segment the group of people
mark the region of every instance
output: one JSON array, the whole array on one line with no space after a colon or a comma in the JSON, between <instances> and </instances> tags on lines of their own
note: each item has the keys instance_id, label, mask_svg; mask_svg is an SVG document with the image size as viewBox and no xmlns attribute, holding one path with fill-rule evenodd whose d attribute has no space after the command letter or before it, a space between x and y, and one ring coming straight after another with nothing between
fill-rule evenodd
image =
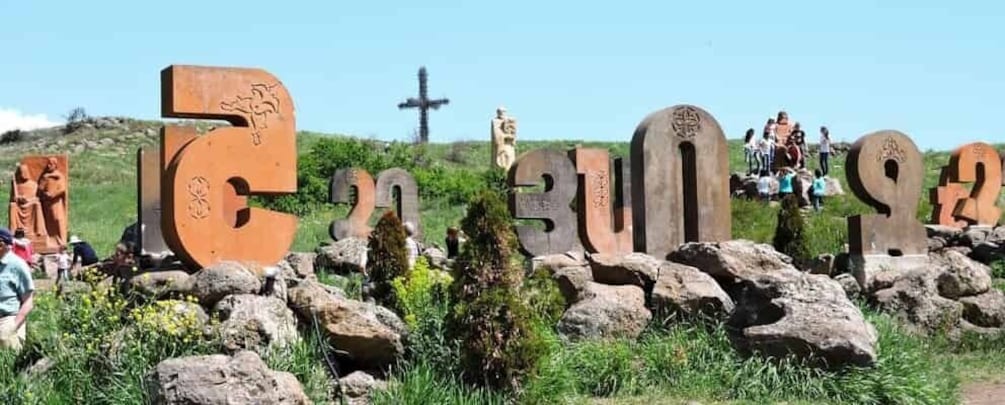
<instances>
[{"instance_id":1,"label":"group of people","mask_svg":"<svg viewBox=\"0 0 1005 405\"><path fill-rule=\"evenodd\" d=\"M744 139L744 153L748 176L765 172L774 172L775 166L788 167L802 169L806 169L806 158L809 154L806 135L798 121L790 125L788 114L784 111L780 111L775 118L769 118L765 124L761 138L756 138L754 128L747 129ZM829 158L831 151L831 141L828 127L821 126L819 144L819 168L825 177L829 172ZM780 151L785 160L781 162L776 161Z\"/></svg>"}]
</instances>

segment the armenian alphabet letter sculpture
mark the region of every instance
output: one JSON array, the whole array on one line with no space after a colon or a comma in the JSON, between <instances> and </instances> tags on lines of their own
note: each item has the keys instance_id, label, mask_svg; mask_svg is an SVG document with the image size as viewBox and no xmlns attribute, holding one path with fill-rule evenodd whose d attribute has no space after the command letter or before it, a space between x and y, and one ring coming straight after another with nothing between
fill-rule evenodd
<instances>
[{"instance_id":1,"label":"armenian alphabet letter sculpture","mask_svg":"<svg viewBox=\"0 0 1005 405\"><path fill-rule=\"evenodd\" d=\"M27 238L31 239L37 252L45 254L58 252L59 246L65 245L67 240L68 208L68 160L66 154L57 156L29 156L22 158L17 167L12 182L9 215L9 225L12 230L20 228L24 230Z\"/></svg>"},{"instance_id":2,"label":"armenian alphabet letter sculpture","mask_svg":"<svg viewBox=\"0 0 1005 405\"><path fill-rule=\"evenodd\" d=\"M588 251L596 253L631 253L633 249L631 192L628 165L620 158L612 163L607 150L592 148L576 148L568 153L575 163L580 193L578 200L579 234L584 246Z\"/></svg>"},{"instance_id":3,"label":"armenian alphabet letter sculpture","mask_svg":"<svg viewBox=\"0 0 1005 405\"><path fill-rule=\"evenodd\" d=\"M577 236L577 219L571 205L576 196L576 169L565 153L551 149L537 149L521 155L510 170L508 176L508 183L512 189L509 198L509 210L516 219L540 219L546 224L544 230L528 225L516 225L515 229L523 254L531 256L540 256L550 254L562 253L573 250L581 250L581 245ZM545 188L544 192L516 193L517 188L535 186L543 181Z\"/></svg>"},{"instance_id":4,"label":"armenian alphabet letter sculpture","mask_svg":"<svg viewBox=\"0 0 1005 405\"><path fill-rule=\"evenodd\" d=\"M496 116L491 123L492 145L492 158L495 165L501 169L508 170L516 158L515 145L517 122L515 118L506 115L506 109L503 107L498 107Z\"/></svg>"},{"instance_id":5,"label":"armenian alphabet letter sculpture","mask_svg":"<svg viewBox=\"0 0 1005 405\"><path fill-rule=\"evenodd\" d=\"M882 269L869 264L867 258L889 260L924 258L927 252L927 241L925 228L916 218L917 207L921 194L924 175L922 157L912 140L904 134L897 131L887 130L869 134L859 139L852 147L847 157L846 167L848 183L856 196L865 203L873 207L880 214L856 215L848 218L849 248L853 262L857 262L853 273L860 284L868 289L871 285L873 273Z\"/></svg>"},{"instance_id":6,"label":"armenian alphabet letter sculpture","mask_svg":"<svg viewBox=\"0 0 1005 405\"><path fill-rule=\"evenodd\" d=\"M949 181L953 183L974 183L971 192L955 204L954 216L965 221L970 224L981 226L996 226L1002 213L996 204L1002 186L1001 171L1001 158L993 146L982 142L976 142L958 147L952 155L948 167Z\"/></svg>"},{"instance_id":7,"label":"armenian alphabet letter sculpture","mask_svg":"<svg viewBox=\"0 0 1005 405\"><path fill-rule=\"evenodd\" d=\"M296 216L246 206L246 196L254 194L286 195L297 191L296 169L295 120L292 99L280 81L264 70L174 65L162 70L162 117L228 120L234 127L218 128L196 138L194 128L167 125L163 128L161 152L167 164L161 187L163 236L171 250L189 266L201 268L226 260L254 261L268 266L279 262L293 242L298 220Z\"/></svg>"},{"instance_id":8,"label":"armenian alphabet letter sculpture","mask_svg":"<svg viewBox=\"0 0 1005 405\"><path fill-rule=\"evenodd\" d=\"M948 167L943 167L940 172L940 178L937 186L929 190L929 200L932 205L933 210L930 221L931 223L936 224L957 227L963 227L967 225L965 220L957 219L954 215L957 205L959 201L967 198L970 194L962 184L950 181L950 171Z\"/></svg>"},{"instance_id":9,"label":"armenian alphabet letter sculpture","mask_svg":"<svg viewBox=\"0 0 1005 405\"><path fill-rule=\"evenodd\" d=\"M731 239L731 215L729 185L728 148L725 136L717 121L703 109L689 105L678 105L652 113L643 120L636 130L631 143L631 176L635 249L663 259L681 243L696 241L720 241Z\"/></svg>"},{"instance_id":10,"label":"armenian alphabet letter sculpture","mask_svg":"<svg viewBox=\"0 0 1005 405\"><path fill-rule=\"evenodd\" d=\"M405 170L398 168L384 170L378 176L376 182L366 170L355 168L344 168L336 171L330 182L330 203L352 203L353 206L346 218L333 221L330 226L330 235L335 240L342 240L350 237L367 238L372 229L368 225L369 219L376 207L383 208L393 208L400 219L404 222L410 222L415 226L415 238L421 238L421 227L417 184L413 177ZM393 198L396 190L399 198ZM352 196L353 190L356 197L354 202Z\"/></svg>"},{"instance_id":11,"label":"armenian alphabet letter sculpture","mask_svg":"<svg viewBox=\"0 0 1005 405\"><path fill-rule=\"evenodd\" d=\"M164 169L159 148L147 151L141 148L137 151L138 233L137 239L136 254L140 256L150 255L156 258L162 258L170 254L170 250L163 239L161 227L161 179Z\"/></svg>"}]
</instances>

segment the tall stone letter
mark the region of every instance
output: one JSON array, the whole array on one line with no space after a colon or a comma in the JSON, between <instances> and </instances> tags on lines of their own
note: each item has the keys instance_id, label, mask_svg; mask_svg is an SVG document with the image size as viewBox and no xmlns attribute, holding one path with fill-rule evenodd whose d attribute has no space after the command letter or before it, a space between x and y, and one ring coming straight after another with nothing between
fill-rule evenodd
<instances>
[{"instance_id":1,"label":"tall stone letter","mask_svg":"<svg viewBox=\"0 0 1005 405\"><path fill-rule=\"evenodd\" d=\"M512 190L509 199L509 209L515 219L541 219L545 224L544 230L528 225L517 225L515 229L522 251L525 255L534 256L561 253L582 248L578 238L576 214L570 207L576 196L576 169L565 153L556 150L546 149L537 149L519 156L508 174L508 183ZM534 192L518 193L516 188L536 186L544 181L545 192Z\"/></svg>"},{"instance_id":2,"label":"tall stone letter","mask_svg":"<svg viewBox=\"0 0 1005 405\"><path fill-rule=\"evenodd\" d=\"M848 218L849 248L853 263L853 274L863 287L870 289L874 274L887 268L906 268L908 260L917 259L919 265L924 265L927 252L926 230L916 217L917 208L922 192L924 171L921 153L909 137L897 131L887 130L869 134L859 139L852 147L847 157L846 166L848 183L854 193L860 200L874 208L879 214L856 215Z\"/></svg>"},{"instance_id":3,"label":"tall stone letter","mask_svg":"<svg viewBox=\"0 0 1005 405\"><path fill-rule=\"evenodd\" d=\"M643 120L636 130L631 143L631 176L635 249L663 259L682 243L694 241L720 241L731 239L731 214L729 188L728 148L725 136L717 121L706 111L692 105L678 105L652 113Z\"/></svg>"},{"instance_id":4,"label":"tall stone letter","mask_svg":"<svg viewBox=\"0 0 1005 405\"><path fill-rule=\"evenodd\" d=\"M333 220L330 227L330 234L334 241L354 237L366 239L372 231L368 224L375 207L375 191L373 178L366 170L354 168L343 168L337 170L330 180L330 195L329 202L334 203L354 203L346 219ZM352 192L355 188L355 202L352 201Z\"/></svg>"},{"instance_id":5,"label":"tall stone letter","mask_svg":"<svg viewBox=\"0 0 1005 405\"><path fill-rule=\"evenodd\" d=\"M201 268L226 260L251 261L269 265L279 262L292 244L297 228L297 217L260 208L245 206L245 197L255 194L276 195L295 193L297 188L296 170L295 119L292 99L280 81L264 70L172 65L161 72L162 98L162 117L227 120L233 127L218 128L183 144L171 156L172 145L192 136L192 130L172 125L164 127L162 135L162 153L171 157L162 181L162 226L165 240L173 252L189 266Z\"/></svg>"},{"instance_id":6,"label":"tall stone letter","mask_svg":"<svg viewBox=\"0 0 1005 405\"><path fill-rule=\"evenodd\" d=\"M966 225L966 221L960 220L954 216L954 212L959 201L965 199L969 196L968 192L961 184L950 181L950 171L948 166L940 168L940 179L937 185L929 190L929 200L932 206L933 211L930 218L930 223L935 224L956 227L962 227Z\"/></svg>"},{"instance_id":7,"label":"tall stone letter","mask_svg":"<svg viewBox=\"0 0 1005 405\"><path fill-rule=\"evenodd\" d=\"M379 173L376 182L376 207L383 208L393 208L402 222L411 222L415 230L414 238L420 240L422 235L419 213L419 205L417 184L411 174L401 168L390 168ZM393 193L396 188L399 192L397 201L395 201Z\"/></svg>"},{"instance_id":8,"label":"tall stone letter","mask_svg":"<svg viewBox=\"0 0 1005 405\"><path fill-rule=\"evenodd\" d=\"M578 177L579 194L578 198L579 236L585 248L594 253L631 253L633 249L632 220L632 210L629 173L621 158L613 162L614 170L607 150L592 148L576 148L569 152L574 161Z\"/></svg>"},{"instance_id":9,"label":"tall stone letter","mask_svg":"<svg viewBox=\"0 0 1005 405\"><path fill-rule=\"evenodd\" d=\"M949 180L954 183L974 183L968 197L961 200L955 205L954 216L979 226L995 226L999 222L1001 211L996 205L1002 186L1001 171L1001 158L993 146L982 142L975 142L957 148L951 156L949 167Z\"/></svg>"}]
</instances>

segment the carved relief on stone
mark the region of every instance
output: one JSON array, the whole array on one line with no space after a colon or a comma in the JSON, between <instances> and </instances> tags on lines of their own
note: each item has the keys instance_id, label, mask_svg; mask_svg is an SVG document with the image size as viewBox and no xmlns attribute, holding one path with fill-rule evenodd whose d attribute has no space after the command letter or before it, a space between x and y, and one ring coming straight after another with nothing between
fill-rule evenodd
<instances>
[{"instance_id":1,"label":"carved relief on stone","mask_svg":"<svg viewBox=\"0 0 1005 405\"><path fill-rule=\"evenodd\" d=\"M9 215L9 227L12 231L19 228L24 229L27 238L31 240L36 251L43 254L57 252L60 245L65 245L67 240L68 214L68 158L64 155L57 156L27 156L21 159L16 168L12 181Z\"/></svg>"},{"instance_id":2,"label":"carved relief on stone","mask_svg":"<svg viewBox=\"0 0 1005 405\"><path fill-rule=\"evenodd\" d=\"M687 140L692 140L701 129L701 118L699 113L693 106L678 106L674 109L672 114L671 129L675 132L677 136Z\"/></svg>"},{"instance_id":3,"label":"carved relief on stone","mask_svg":"<svg viewBox=\"0 0 1005 405\"><path fill-rule=\"evenodd\" d=\"M492 147L492 156L493 162L497 167L508 170L516 158L515 143L517 128L517 122L515 118L506 115L506 109L502 107L498 107L496 116L491 123Z\"/></svg>"},{"instance_id":4,"label":"carved relief on stone","mask_svg":"<svg viewBox=\"0 0 1005 405\"><path fill-rule=\"evenodd\" d=\"M263 70L253 69L173 65L161 71L162 113L164 117L198 119L225 119L234 126L217 128L198 138L191 127L166 125L162 132L162 154L165 167L161 185L163 238L171 250L190 268L203 268L228 259L274 265L288 252L296 232L298 220L296 216L246 205L249 195L279 195L295 193L297 189L294 105L288 93L278 79Z\"/></svg>"},{"instance_id":5,"label":"carved relief on stone","mask_svg":"<svg viewBox=\"0 0 1005 405\"><path fill-rule=\"evenodd\" d=\"M629 165L620 159L612 161L607 150L592 148L577 148L570 151L569 155L574 161L579 178L578 221L579 236L584 247L589 251L595 253L627 254L633 252L632 217L632 210L630 186L630 175L627 171ZM617 184L612 191L611 183ZM614 204L611 204L613 191L613 196Z\"/></svg>"}]
</instances>

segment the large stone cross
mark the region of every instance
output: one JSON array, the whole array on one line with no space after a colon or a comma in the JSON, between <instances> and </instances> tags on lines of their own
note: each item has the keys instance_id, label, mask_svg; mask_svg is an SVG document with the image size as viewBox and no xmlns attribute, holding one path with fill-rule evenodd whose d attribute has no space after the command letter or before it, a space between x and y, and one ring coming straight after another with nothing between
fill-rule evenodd
<instances>
[{"instance_id":1,"label":"large stone cross","mask_svg":"<svg viewBox=\"0 0 1005 405\"><path fill-rule=\"evenodd\" d=\"M422 143L428 142L429 129L428 126L428 109L438 109L441 105L445 105L449 103L449 98L430 100L427 95L427 73L425 67L420 67L418 74L419 80L419 98L409 98L403 103L398 104L398 109L413 108L418 108L420 115L420 139Z\"/></svg>"}]
</instances>

